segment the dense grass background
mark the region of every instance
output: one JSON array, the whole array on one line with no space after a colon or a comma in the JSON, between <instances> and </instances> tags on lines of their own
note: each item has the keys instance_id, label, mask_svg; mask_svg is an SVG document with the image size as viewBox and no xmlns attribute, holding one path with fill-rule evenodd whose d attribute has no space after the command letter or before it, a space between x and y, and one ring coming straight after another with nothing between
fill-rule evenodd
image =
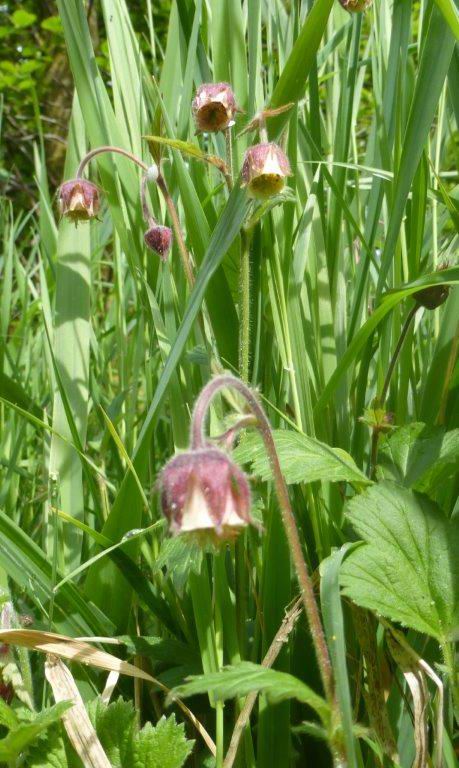
<instances>
[{"instance_id":1,"label":"dense grass background","mask_svg":"<svg viewBox=\"0 0 459 768\"><path fill-rule=\"evenodd\" d=\"M189 291L175 244L167 265L144 248L138 169L123 157L105 155L92 162L90 177L100 185L105 200L100 221L76 227L58 216L48 172L49 138L26 139L20 148L35 176L23 189L9 164L12 128L9 124L8 155L3 158L10 193L1 198L0 307L0 579L21 613L32 614L35 626L75 636L147 635L158 639L135 658L171 688L190 674L217 671L223 664L262 660L297 592L279 512L269 484L254 479L254 497L265 531L247 530L228 552L199 558L194 551L170 543L161 520L155 486L159 470L174 451L187 446L190 410L199 391L214 372L238 369L240 229L252 209L237 179L230 197L216 169L175 150L163 150L163 167L195 265L196 283ZM270 137L283 143L293 168L286 195L255 226L251 249L250 381L258 388L273 427L296 431L350 453L362 473L367 471L372 433L360 418L379 392L416 288L440 280L433 271L447 260L443 282L458 283L459 205L459 16L452 0L420 3L378 1L364 14L350 15L330 0L285 3L280 0L181 0L161 8L157 3L102 0L89 11L80 0L57 0L57 10L74 85L63 178L71 178L86 150L108 143L123 147L152 163L146 135L159 133L198 144L209 154L225 155L222 135L196 137L190 104L199 82L230 81L242 109L234 134L261 108L294 102L293 109L268 122ZM459 428L458 291L438 310L417 312L391 382L387 404L397 425L419 422ZM310 455L290 491L310 568L318 581L318 564L350 538L342 507L359 486L316 466ZM261 695L239 755L239 766L328 765L329 752L303 723L312 713L294 700L273 705ZM377 661L403 768L412 764L414 746L411 706L399 675L389 666L379 631ZM339 602L337 577L328 583L341 640L347 628L347 671L338 653L341 678L349 683L354 719L368 727L359 648L348 602ZM320 691L320 682L303 619L274 663ZM166 704L147 686L135 685L135 700L143 719L156 719ZM433 493L448 516L457 514L458 478L453 475ZM215 711L204 696L189 700L193 710L214 734ZM445 716L445 764L455 766L453 716L448 704ZM348 757L351 765L379 765L378 757L364 740ZM139 527L147 529L136 541L92 562L97 553ZM104 686L101 675L79 671L80 688L87 699ZM412 644L433 663L440 659L436 643L413 633ZM245 148L256 138L247 134L233 142L236 178ZM162 199L151 185L151 203L159 220L170 223ZM221 402L212 413L211 433L223 432L225 410ZM41 659L33 657L36 701L42 700ZM3 83L6 111L18 97L17 83ZM225 736L227 745L238 703L225 707ZM35 84L23 91L36 106L34 119L43 130ZM199 741L189 764L208 765L204 744ZM121 681L120 691L134 697L132 682ZM296 457L286 452L285 467Z\"/></svg>"}]
</instances>

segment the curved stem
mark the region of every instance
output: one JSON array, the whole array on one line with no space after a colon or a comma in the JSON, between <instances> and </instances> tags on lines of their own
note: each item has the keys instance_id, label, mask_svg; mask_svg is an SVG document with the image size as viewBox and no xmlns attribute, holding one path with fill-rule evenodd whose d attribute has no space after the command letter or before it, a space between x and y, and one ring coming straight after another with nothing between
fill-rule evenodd
<instances>
[{"instance_id":1,"label":"curved stem","mask_svg":"<svg viewBox=\"0 0 459 768\"><path fill-rule=\"evenodd\" d=\"M141 181L141 201L143 217L149 227L154 226L157 222L150 210L147 199L147 189L148 179L147 175L143 175Z\"/></svg>"},{"instance_id":2,"label":"curved stem","mask_svg":"<svg viewBox=\"0 0 459 768\"><path fill-rule=\"evenodd\" d=\"M132 161L145 171L148 171L148 166L141 160L132 153L125 149L109 145L105 145L94 149L89 152L84 156L79 165L76 174L76 178L78 179L82 178L83 171L87 164L95 157L100 154L107 153L116 153L126 157Z\"/></svg>"},{"instance_id":3,"label":"curved stem","mask_svg":"<svg viewBox=\"0 0 459 768\"><path fill-rule=\"evenodd\" d=\"M170 215L173 230L179 249L186 278L191 289L194 285L194 276L192 263L190 255L185 244L176 207L167 187L165 180L161 174L157 179L157 184L163 196Z\"/></svg>"},{"instance_id":4,"label":"curved stem","mask_svg":"<svg viewBox=\"0 0 459 768\"><path fill-rule=\"evenodd\" d=\"M205 447L204 429L206 414L213 399L219 390L230 387L238 391L247 402L258 423L258 428L262 437L272 470L276 493L281 510L283 522L301 593L301 597L308 621L324 690L330 706L334 706L333 681L331 662L312 582L303 554L298 529L289 498L287 486L283 477L269 421L255 394L240 380L230 375L225 374L215 378L206 385L197 399L191 425L191 449L197 449Z\"/></svg>"}]
</instances>

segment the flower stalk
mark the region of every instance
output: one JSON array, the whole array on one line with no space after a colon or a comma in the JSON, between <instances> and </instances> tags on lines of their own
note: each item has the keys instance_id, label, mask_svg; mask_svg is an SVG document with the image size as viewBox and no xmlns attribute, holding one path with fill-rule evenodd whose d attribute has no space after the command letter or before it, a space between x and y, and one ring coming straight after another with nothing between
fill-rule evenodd
<instances>
[{"instance_id":1,"label":"flower stalk","mask_svg":"<svg viewBox=\"0 0 459 768\"><path fill-rule=\"evenodd\" d=\"M173 231L178 245L186 278L190 288L194 286L194 274L192 260L184 241L179 218L175 204L171 196L164 178L158 170L156 182L162 194L171 219ZM77 170L76 178L81 180L84 169L93 158L104 153L117 153L129 159L137 165L148 175L149 166L131 152L119 147L107 145L96 148L87 153L81 161ZM154 220L149 211L146 201L144 184L142 181L142 208L144 217L147 221Z\"/></svg>"},{"instance_id":2,"label":"flower stalk","mask_svg":"<svg viewBox=\"0 0 459 768\"><path fill-rule=\"evenodd\" d=\"M201 392L196 403L191 426L191 450L198 450L204 448L206 444L204 429L207 412L214 397L223 388L233 388L243 396L257 421L257 426L263 440L273 474L275 490L281 510L282 518L300 589L302 601L309 625L324 690L329 703L334 709L334 700L332 667L324 632L311 578L303 554L298 529L289 498L287 486L283 477L269 421L255 394L245 383L231 375L223 374L210 381Z\"/></svg>"},{"instance_id":3,"label":"flower stalk","mask_svg":"<svg viewBox=\"0 0 459 768\"><path fill-rule=\"evenodd\" d=\"M239 280L239 372L242 380L247 383L249 382L250 356L250 250L251 236L248 231L242 228L241 235L241 250Z\"/></svg>"}]
</instances>

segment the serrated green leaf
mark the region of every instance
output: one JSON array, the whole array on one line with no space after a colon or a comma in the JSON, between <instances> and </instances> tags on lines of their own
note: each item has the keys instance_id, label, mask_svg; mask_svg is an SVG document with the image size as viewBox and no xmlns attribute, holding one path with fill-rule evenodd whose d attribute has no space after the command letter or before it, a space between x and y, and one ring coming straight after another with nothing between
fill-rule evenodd
<instances>
[{"instance_id":1,"label":"serrated green leaf","mask_svg":"<svg viewBox=\"0 0 459 768\"><path fill-rule=\"evenodd\" d=\"M352 499L347 506L346 515L358 534L366 542L348 555L341 568L341 583L345 594L359 605L445 642L457 628L459 621L458 589L459 581L459 566L457 555L459 548L459 518L448 520L436 505L426 497L388 481L374 486Z\"/></svg>"},{"instance_id":2,"label":"serrated green leaf","mask_svg":"<svg viewBox=\"0 0 459 768\"><path fill-rule=\"evenodd\" d=\"M18 716L16 712L8 705L4 699L0 697L0 725L7 727L9 730L13 729L17 726L18 722Z\"/></svg>"},{"instance_id":3,"label":"serrated green leaf","mask_svg":"<svg viewBox=\"0 0 459 768\"><path fill-rule=\"evenodd\" d=\"M378 459L380 473L384 479L395 480L406 487L410 487L429 494L434 491L439 484L454 476L459 468L459 429L447 431L441 426L430 426L419 422L404 426L382 439Z\"/></svg>"},{"instance_id":4,"label":"serrated green leaf","mask_svg":"<svg viewBox=\"0 0 459 768\"><path fill-rule=\"evenodd\" d=\"M257 692L265 694L271 702L278 702L294 698L314 709L324 722L328 721L329 707L323 698L317 694L307 685L292 675L248 662L243 662L237 665L223 668L220 672L190 677L188 681L172 690L171 696L183 698L204 693L211 694L218 700L222 700L245 696L250 693Z\"/></svg>"},{"instance_id":5,"label":"serrated green leaf","mask_svg":"<svg viewBox=\"0 0 459 768\"><path fill-rule=\"evenodd\" d=\"M68 763L62 730L59 725L54 725L48 729L47 733L35 741L29 747L27 755L27 766L30 768L68 768Z\"/></svg>"},{"instance_id":6,"label":"serrated green leaf","mask_svg":"<svg viewBox=\"0 0 459 768\"><path fill-rule=\"evenodd\" d=\"M24 749L34 742L40 734L61 718L62 714L73 704L70 702L61 702L51 707L45 709L34 717L30 722L20 723L15 728L10 731L6 737L0 740L0 761L10 762L16 759Z\"/></svg>"},{"instance_id":7,"label":"serrated green leaf","mask_svg":"<svg viewBox=\"0 0 459 768\"><path fill-rule=\"evenodd\" d=\"M107 705L98 697L87 706L89 716L104 750L113 768L119 768L127 766L127 761L130 754L135 733L136 717L132 703L121 698Z\"/></svg>"},{"instance_id":8,"label":"serrated green leaf","mask_svg":"<svg viewBox=\"0 0 459 768\"><path fill-rule=\"evenodd\" d=\"M181 768L185 762L193 747L194 742L186 740L184 725L176 723L175 716L171 714L169 718L162 717L154 728L149 722L144 727L139 733L133 746L132 761L126 764L127 768L148 768Z\"/></svg>"},{"instance_id":9,"label":"serrated green leaf","mask_svg":"<svg viewBox=\"0 0 459 768\"><path fill-rule=\"evenodd\" d=\"M181 594L188 580L190 573L199 573L201 568L202 558L202 550L198 544L187 536L179 536L171 538L164 539L157 559L155 563L155 570L165 568L167 574L172 580L177 591Z\"/></svg>"},{"instance_id":10,"label":"serrated green leaf","mask_svg":"<svg viewBox=\"0 0 459 768\"><path fill-rule=\"evenodd\" d=\"M283 474L287 483L291 484L321 480L333 482L344 481L359 484L367 485L371 482L359 469L350 455L343 450L336 448L331 448L327 445L306 435L290 430L274 430L273 434ZM260 436L256 432L247 434L234 452L234 457L237 462L242 463L250 462L252 472L267 481L272 476L268 458Z\"/></svg>"}]
</instances>

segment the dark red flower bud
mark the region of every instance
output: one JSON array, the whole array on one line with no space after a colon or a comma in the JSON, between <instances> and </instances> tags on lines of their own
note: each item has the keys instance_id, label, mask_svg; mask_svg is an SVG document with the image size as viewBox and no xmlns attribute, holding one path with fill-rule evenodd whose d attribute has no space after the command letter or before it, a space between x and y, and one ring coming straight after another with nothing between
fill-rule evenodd
<instances>
[{"instance_id":1,"label":"dark red flower bud","mask_svg":"<svg viewBox=\"0 0 459 768\"><path fill-rule=\"evenodd\" d=\"M227 82L204 84L198 87L192 106L194 116L197 128L199 132L212 132L223 131L233 122L235 114L239 110L236 104L235 96L231 87Z\"/></svg>"},{"instance_id":2,"label":"dark red flower bud","mask_svg":"<svg viewBox=\"0 0 459 768\"><path fill-rule=\"evenodd\" d=\"M373 0L339 0L342 7L346 10L351 13L356 13L364 11L371 6Z\"/></svg>"},{"instance_id":3,"label":"dark red flower bud","mask_svg":"<svg viewBox=\"0 0 459 768\"><path fill-rule=\"evenodd\" d=\"M450 290L450 286L446 284L437 284L418 291L413 294L414 299L418 305L430 310L434 310L443 304L447 300ZM440 272L448 268L448 263L446 262L439 265L436 271Z\"/></svg>"},{"instance_id":4,"label":"dark red flower bud","mask_svg":"<svg viewBox=\"0 0 459 768\"><path fill-rule=\"evenodd\" d=\"M243 186L246 186L250 196L260 199L267 199L279 193L283 188L287 177L291 175L291 170L289 160L281 148L276 143L261 143L251 147L246 151L242 171Z\"/></svg>"},{"instance_id":5,"label":"dark red flower bud","mask_svg":"<svg viewBox=\"0 0 459 768\"><path fill-rule=\"evenodd\" d=\"M158 254L162 261L166 261L172 244L172 231L169 227L155 224L148 229L144 236L144 240L147 246Z\"/></svg>"},{"instance_id":6,"label":"dark red flower bud","mask_svg":"<svg viewBox=\"0 0 459 768\"><path fill-rule=\"evenodd\" d=\"M99 211L100 205L99 189L89 181L82 179L75 179L63 183L60 188L59 193L59 206L61 215L65 216L76 222L81 221L86 221L96 217Z\"/></svg>"},{"instance_id":7,"label":"dark red flower bud","mask_svg":"<svg viewBox=\"0 0 459 768\"><path fill-rule=\"evenodd\" d=\"M214 448L206 448L197 450L191 450L176 456L168 462L161 473L160 482L162 510L173 532L178 533L196 531L214 532L218 537L223 538L236 535L242 527L252 522L250 515L251 498L248 480L240 468L221 450Z\"/></svg>"}]
</instances>

